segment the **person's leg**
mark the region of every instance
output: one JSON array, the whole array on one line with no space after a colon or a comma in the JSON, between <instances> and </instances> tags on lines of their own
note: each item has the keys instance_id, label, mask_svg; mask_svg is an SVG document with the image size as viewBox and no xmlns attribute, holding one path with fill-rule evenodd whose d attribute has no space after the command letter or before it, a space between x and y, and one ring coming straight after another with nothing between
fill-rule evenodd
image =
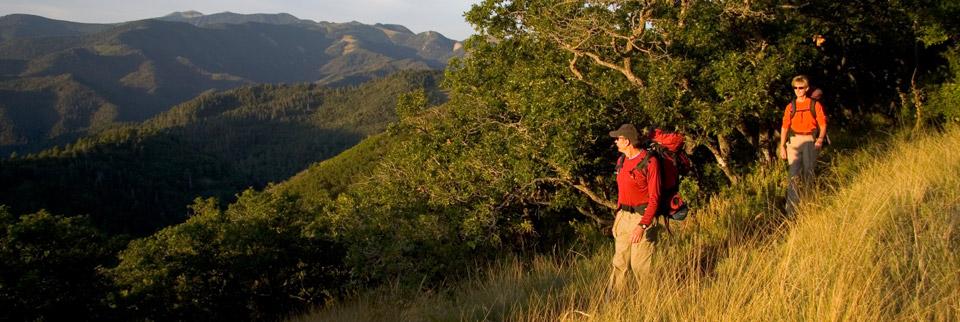
<instances>
[{"instance_id":1,"label":"person's leg","mask_svg":"<svg viewBox=\"0 0 960 322\"><path fill-rule=\"evenodd\" d=\"M646 229L643 240L638 243L632 244L631 263L631 267L635 279L640 286L644 285L644 280L650 276L652 271L652 256L655 250L656 242L660 232L662 231L663 227L657 224L656 219L651 226Z\"/></svg>"},{"instance_id":2,"label":"person's leg","mask_svg":"<svg viewBox=\"0 0 960 322\"><path fill-rule=\"evenodd\" d=\"M799 158L801 167L799 175L798 195L800 199L804 199L810 189L808 188L813 184L814 176L814 169L816 165L816 161L817 151L815 147L815 139L811 136L802 136L798 142Z\"/></svg>"},{"instance_id":3,"label":"person's leg","mask_svg":"<svg viewBox=\"0 0 960 322\"><path fill-rule=\"evenodd\" d=\"M786 202L785 209L788 214L792 214L795 210L796 205L799 201L799 182L802 169L802 161L800 154L799 144L801 141L797 135L790 138L786 147L788 166L788 184L786 196Z\"/></svg>"},{"instance_id":4,"label":"person's leg","mask_svg":"<svg viewBox=\"0 0 960 322\"><path fill-rule=\"evenodd\" d=\"M612 269L607 288L607 292L622 292L625 288L626 273L629 268L630 252L630 237L629 232L623 233L624 220L629 216L628 212L622 210L617 212L617 216L614 223L613 231L615 242L615 248L612 260Z\"/></svg>"},{"instance_id":5,"label":"person's leg","mask_svg":"<svg viewBox=\"0 0 960 322\"><path fill-rule=\"evenodd\" d=\"M815 146L815 139L811 136L802 146L800 156L802 160L802 178L804 185L808 185L812 184L815 177L815 173L816 161L818 156L818 152Z\"/></svg>"}]
</instances>

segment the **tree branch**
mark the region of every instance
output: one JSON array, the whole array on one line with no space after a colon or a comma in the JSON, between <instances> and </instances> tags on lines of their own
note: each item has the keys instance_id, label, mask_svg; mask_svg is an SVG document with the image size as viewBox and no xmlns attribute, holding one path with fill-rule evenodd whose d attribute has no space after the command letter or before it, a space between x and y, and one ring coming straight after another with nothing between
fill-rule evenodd
<instances>
[{"instance_id":1,"label":"tree branch","mask_svg":"<svg viewBox=\"0 0 960 322\"><path fill-rule=\"evenodd\" d=\"M569 67L571 71L577 78L578 79L582 81L584 80L583 76L579 71L576 66L577 60L581 56L575 53L574 52L574 57L570 60Z\"/></svg>"},{"instance_id":2,"label":"tree branch","mask_svg":"<svg viewBox=\"0 0 960 322\"><path fill-rule=\"evenodd\" d=\"M582 181L578 184L573 184L572 186L586 195L592 200L596 203L601 205L610 209L616 209L617 207L616 203L606 200L600 197L596 194Z\"/></svg>"},{"instance_id":3,"label":"tree branch","mask_svg":"<svg viewBox=\"0 0 960 322\"><path fill-rule=\"evenodd\" d=\"M556 184L560 184L569 186L581 192L595 203L610 209L616 209L617 207L616 203L605 199L589 188L588 184L581 179L578 184L568 180L557 178L540 178L533 180L534 183L541 182L548 182Z\"/></svg>"},{"instance_id":4,"label":"tree branch","mask_svg":"<svg viewBox=\"0 0 960 322\"><path fill-rule=\"evenodd\" d=\"M731 182L731 183L736 184L739 180L738 176L732 172L727 162L724 154L722 154L720 149L712 143L708 141L702 143L714 156L717 163L723 172Z\"/></svg>"},{"instance_id":5,"label":"tree branch","mask_svg":"<svg viewBox=\"0 0 960 322\"><path fill-rule=\"evenodd\" d=\"M617 71L624 75L628 80L636 86L641 88L645 87L644 81L640 79L633 73L630 58L623 58L623 65L619 66L613 63L605 61L595 53L585 52L580 53L589 57L593 59L596 63L600 65Z\"/></svg>"},{"instance_id":6,"label":"tree branch","mask_svg":"<svg viewBox=\"0 0 960 322\"><path fill-rule=\"evenodd\" d=\"M609 224L610 224L610 220L608 219L603 218L595 214L591 209L584 207L576 207L579 212L585 216L591 219L596 223L601 226L605 226Z\"/></svg>"}]
</instances>

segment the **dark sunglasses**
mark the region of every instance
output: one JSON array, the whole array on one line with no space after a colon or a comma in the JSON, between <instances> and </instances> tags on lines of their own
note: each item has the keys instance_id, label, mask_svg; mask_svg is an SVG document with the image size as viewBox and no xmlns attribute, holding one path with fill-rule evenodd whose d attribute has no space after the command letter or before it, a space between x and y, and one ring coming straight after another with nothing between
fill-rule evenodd
<instances>
[{"instance_id":1,"label":"dark sunglasses","mask_svg":"<svg viewBox=\"0 0 960 322\"><path fill-rule=\"evenodd\" d=\"M805 89L808 87L803 86L805 87L799 87L795 86L792 88L797 89Z\"/></svg>"}]
</instances>

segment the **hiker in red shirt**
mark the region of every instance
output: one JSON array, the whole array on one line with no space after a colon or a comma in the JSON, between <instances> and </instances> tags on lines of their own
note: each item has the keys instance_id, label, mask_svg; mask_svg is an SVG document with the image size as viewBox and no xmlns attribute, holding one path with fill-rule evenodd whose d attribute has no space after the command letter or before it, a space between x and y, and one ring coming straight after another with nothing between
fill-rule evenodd
<instances>
[{"instance_id":1,"label":"hiker in red shirt","mask_svg":"<svg viewBox=\"0 0 960 322\"><path fill-rule=\"evenodd\" d=\"M796 99L786 106L783 118L778 153L780 158L788 160L789 166L789 182L786 201L786 209L787 213L793 213L799 200L799 187L801 182L810 183L814 177L816 161L818 153L822 148L827 136L827 119L822 105L814 98L808 97L809 81L806 76L800 75L793 78L791 82Z\"/></svg>"},{"instance_id":2,"label":"hiker in red shirt","mask_svg":"<svg viewBox=\"0 0 960 322\"><path fill-rule=\"evenodd\" d=\"M658 231L655 216L660 201L661 185L660 169L661 165L658 159L648 156L648 151L641 148L640 136L636 128L630 124L624 124L618 130L610 132L610 136L616 138L616 147L624 156L618 164L616 176L618 191L618 210L612 231L615 239L615 253L612 260L613 268L608 285L608 291L621 292L625 290L627 271L632 269L634 279L638 282L649 273L651 266L651 258Z\"/></svg>"}]
</instances>

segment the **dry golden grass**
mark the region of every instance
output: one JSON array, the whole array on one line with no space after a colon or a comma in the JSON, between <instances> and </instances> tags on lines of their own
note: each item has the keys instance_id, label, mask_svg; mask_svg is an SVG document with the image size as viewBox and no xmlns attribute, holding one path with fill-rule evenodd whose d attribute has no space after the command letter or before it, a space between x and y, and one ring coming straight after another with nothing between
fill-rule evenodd
<instances>
[{"instance_id":1,"label":"dry golden grass","mask_svg":"<svg viewBox=\"0 0 960 322\"><path fill-rule=\"evenodd\" d=\"M611 247L605 247L587 256L571 252L539 257L530 261L506 260L442 294L410 294L398 288L386 288L353 302L338 304L303 318L307 320L367 321L388 320L432 321L558 321L795 321L960 320L960 229L960 129L896 142L893 146L865 150L834 165L829 186L809 195L795 218L783 216L779 210L783 188L783 170L759 170L744 183L714 198L659 246L655 258L656 275L643 282L632 296L604 299L604 289Z\"/></svg>"}]
</instances>

